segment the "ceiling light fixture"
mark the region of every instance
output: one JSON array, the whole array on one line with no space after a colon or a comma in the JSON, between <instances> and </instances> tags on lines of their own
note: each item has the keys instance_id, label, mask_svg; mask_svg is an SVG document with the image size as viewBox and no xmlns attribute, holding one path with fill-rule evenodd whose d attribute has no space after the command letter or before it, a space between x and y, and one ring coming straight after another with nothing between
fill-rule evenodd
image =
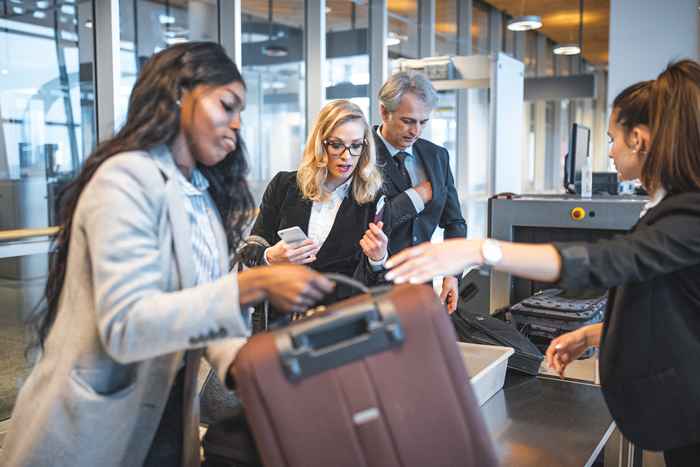
<instances>
[{"instance_id":1,"label":"ceiling light fixture","mask_svg":"<svg viewBox=\"0 0 700 467\"><path fill-rule=\"evenodd\" d=\"M520 16L512 18L508 23L507 28L512 31L520 32L524 31L535 30L541 28L543 24L540 16L533 15L529 16Z\"/></svg>"},{"instance_id":2,"label":"ceiling light fixture","mask_svg":"<svg viewBox=\"0 0 700 467\"><path fill-rule=\"evenodd\" d=\"M577 55L581 53L581 50L578 44L559 44L553 49L553 53L557 55Z\"/></svg>"},{"instance_id":3,"label":"ceiling light fixture","mask_svg":"<svg viewBox=\"0 0 700 467\"><path fill-rule=\"evenodd\" d=\"M401 35L397 33L393 32L389 32L386 41L386 45L389 47L399 45L402 41L407 40L407 36Z\"/></svg>"},{"instance_id":4,"label":"ceiling light fixture","mask_svg":"<svg viewBox=\"0 0 700 467\"><path fill-rule=\"evenodd\" d=\"M553 53L557 55L565 55L563 56L572 55L578 55L582 53L583 35L583 0L579 0L579 18L578 39L578 43L565 43L559 44L553 49Z\"/></svg>"},{"instance_id":5,"label":"ceiling light fixture","mask_svg":"<svg viewBox=\"0 0 700 467\"><path fill-rule=\"evenodd\" d=\"M273 0L269 0L268 5L268 23L269 28L268 35L268 44L262 47L262 54L269 57L286 57L289 53L289 52L286 46L272 44L273 36Z\"/></svg>"}]
</instances>

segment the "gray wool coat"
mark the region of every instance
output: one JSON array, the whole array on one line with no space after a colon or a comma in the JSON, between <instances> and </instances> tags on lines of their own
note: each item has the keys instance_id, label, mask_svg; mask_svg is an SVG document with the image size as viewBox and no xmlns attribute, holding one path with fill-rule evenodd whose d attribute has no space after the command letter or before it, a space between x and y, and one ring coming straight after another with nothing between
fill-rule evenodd
<instances>
[{"instance_id":1,"label":"gray wool coat","mask_svg":"<svg viewBox=\"0 0 700 467\"><path fill-rule=\"evenodd\" d=\"M184 198L174 174L177 169L167 148L162 147L146 152L127 152L112 157L102 164L81 195L74 217L66 275L56 320L46 340L45 350L19 393L0 459L1 466L133 467L142 465L160 420L174 378L184 359L186 367L183 466L199 466L198 405L196 379L201 357L205 356L222 380L248 330L241 316L236 276L232 272L211 283L194 287L194 260ZM215 227L222 270L228 270L226 236L218 218Z\"/></svg>"}]
</instances>

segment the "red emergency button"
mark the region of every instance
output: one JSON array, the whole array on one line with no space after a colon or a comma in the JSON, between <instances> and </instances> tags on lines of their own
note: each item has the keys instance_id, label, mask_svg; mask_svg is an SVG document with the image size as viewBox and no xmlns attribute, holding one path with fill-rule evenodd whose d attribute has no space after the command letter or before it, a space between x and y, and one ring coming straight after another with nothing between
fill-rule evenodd
<instances>
[{"instance_id":1,"label":"red emergency button","mask_svg":"<svg viewBox=\"0 0 700 467\"><path fill-rule=\"evenodd\" d=\"M571 210L570 215L573 220L578 221L583 220L586 216L586 212L584 208L580 207L576 207Z\"/></svg>"}]
</instances>

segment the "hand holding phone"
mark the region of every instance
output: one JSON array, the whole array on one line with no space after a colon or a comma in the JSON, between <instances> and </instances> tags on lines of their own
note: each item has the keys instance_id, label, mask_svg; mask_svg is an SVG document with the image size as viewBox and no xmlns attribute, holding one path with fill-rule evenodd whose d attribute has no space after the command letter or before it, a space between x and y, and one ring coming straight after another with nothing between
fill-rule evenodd
<instances>
[{"instance_id":1,"label":"hand holding phone","mask_svg":"<svg viewBox=\"0 0 700 467\"><path fill-rule=\"evenodd\" d=\"M303 264L307 264L316 260L316 254L320 248L316 242L308 238L304 232L297 226L279 230L278 235L282 240L266 251L266 258L269 264L275 264L288 263Z\"/></svg>"},{"instance_id":2,"label":"hand holding phone","mask_svg":"<svg viewBox=\"0 0 700 467\"><path fill-rule=\"evenodd\" d=\"M303 231L299 226L295 226L280 230L277 233L280 238L286 242L290 246L308 239L307 235Z\"/></svg>"}]
</instances>

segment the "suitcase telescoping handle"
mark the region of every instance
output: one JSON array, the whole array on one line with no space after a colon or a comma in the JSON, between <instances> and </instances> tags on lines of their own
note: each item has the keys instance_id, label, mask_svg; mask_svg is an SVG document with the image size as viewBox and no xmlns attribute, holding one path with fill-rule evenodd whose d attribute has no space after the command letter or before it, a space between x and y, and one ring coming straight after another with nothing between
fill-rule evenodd
<instances>
[{"instance_id":1,"label":"suitcase telescoping handle","mask_svg":"<svg viewBox=\"0 0 700 467\"><path fill-rule=\"evenodd\" d=\"M385 296L358 302L341 309L337 309L308 320L298 322L288 327L274 331L276 345L284 371L290 381L296 381L304 378L389 349L400 345L404 339L404 334L392 302Z\"/></svg>"}]
</instances>

